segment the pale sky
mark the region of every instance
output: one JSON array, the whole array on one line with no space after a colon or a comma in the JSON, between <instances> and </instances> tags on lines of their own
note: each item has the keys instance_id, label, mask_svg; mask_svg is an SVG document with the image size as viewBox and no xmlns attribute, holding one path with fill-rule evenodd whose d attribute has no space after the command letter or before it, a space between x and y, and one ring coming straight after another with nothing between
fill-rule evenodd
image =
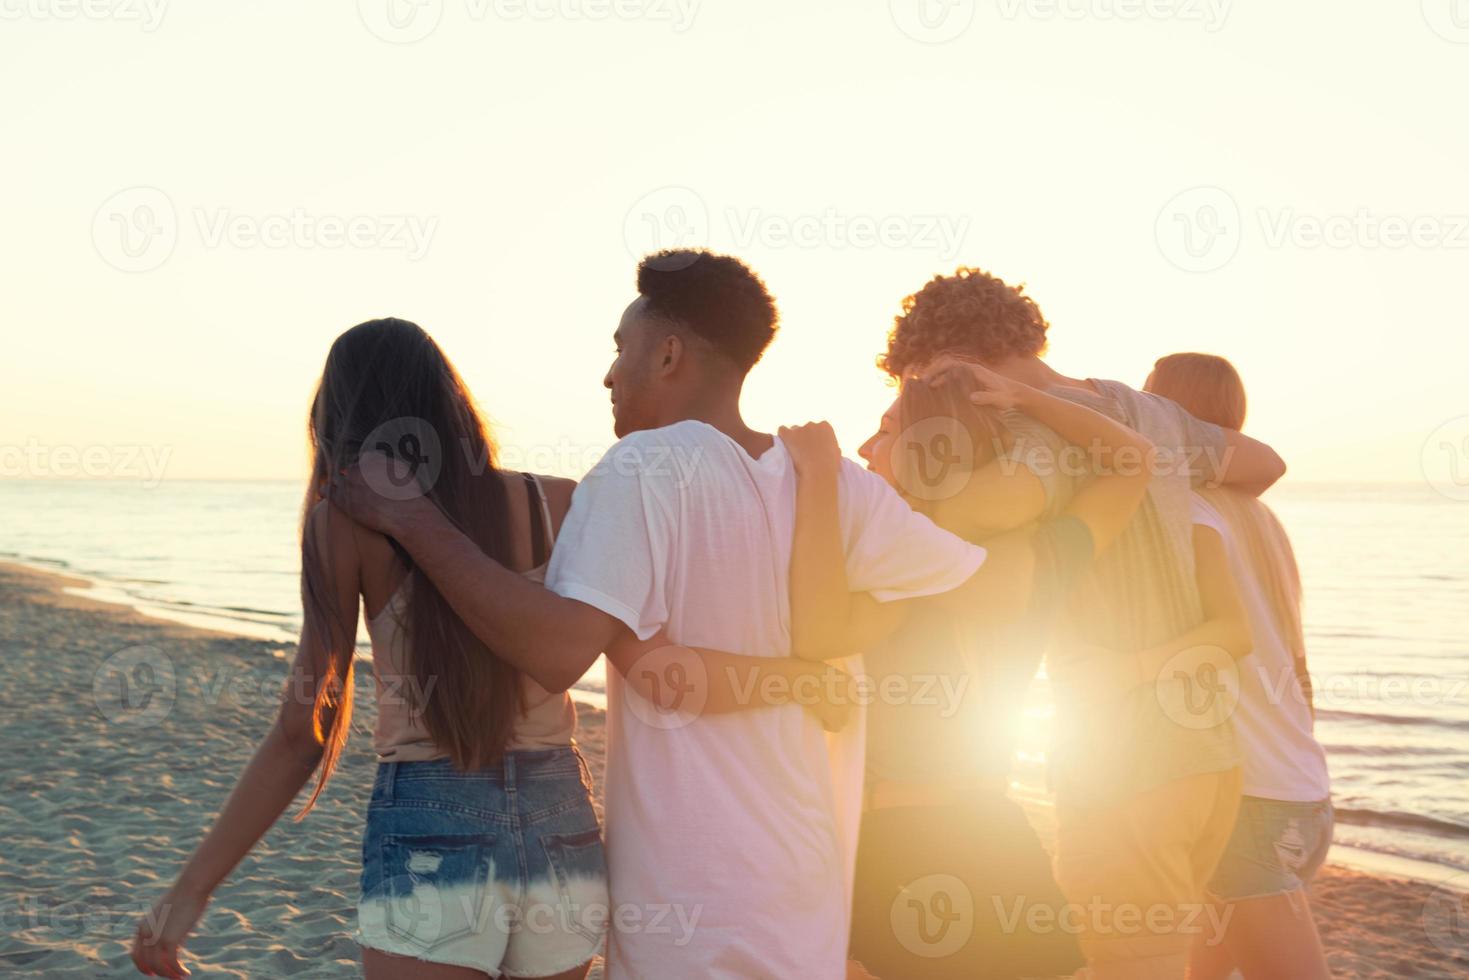
<instances>
[{"instance_id":1,"label":"pale sky","mask_svg":"<svg viewBox=\"0 0 1469 980\"><path fill-rule=\"evenodd\" d=\"M1251 392L1249 431L1279 448L1298 480L1420 480L1423 445L1445 423L1469 414L1465 286L1469 279L1469 12L1454 0L1355 3L1197 0L701 0L351 0L234 4L137 0L0 0L0 141L5 317L0 406L0 476L64 475L69 450L121 462L134 446L167 458L167 477L301 478L308 394L332 338L360 320L391 314L418 321L444 345L493 419L508 462L577 476L613 438L602 376L612 355L611 330L632 294L636 256L658 244L703 244L741 256L765 277L782 310L782 332L747 386L746 415L758 427L829 417L850 451L864 440L892 395L874 364L901 299L933 274L971 263L1026 284L1052 323L1050 361L1063 372L1141 382L1157 356L1184 349L1222 353L1237 363Z\"/></svg>"}]
</instances>

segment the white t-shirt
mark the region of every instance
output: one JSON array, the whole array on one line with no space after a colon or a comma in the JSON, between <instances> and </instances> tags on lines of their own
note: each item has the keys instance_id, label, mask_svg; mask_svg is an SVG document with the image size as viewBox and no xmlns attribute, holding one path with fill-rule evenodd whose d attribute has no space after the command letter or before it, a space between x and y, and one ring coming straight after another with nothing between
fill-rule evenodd
<instances>
[{"instance_id":1,"label":"white t-shirt","mask_svg":"<svg viewBox=\"0 0 1469 980\"><path fill-rule=\"evenodd\" d=\"M1222 539L1242 604L1245 608L1254 639L1253 654L1240 662L1240 699L1233 717L1242 758L1243 794L1267 799L1296 802L1317 802L1330 797L1329 776L1324 751L1314 737L1312 716L1296 677L1293 655L1258 577L1224 519L1215 508L1196 493L1192 495L1194 524L1214 529Z\"/></svg>"},{"instance_id":2,"label":"white t-shirt","mask_svg":"<svg viewBox=\"0 0 1469 980\"><path fill-rule=\"evenodd\" d=\"M860 796L862 724L852 725L830 743L813 715L798 705L762 707L724 715L687 717L672 725L609 669L606 837L613 918L607 961L608 980L671 980L766 977L838 980L844 976ZM579 485L557 541L547 580L548 588L611 614L646 640L663 627L674 642L760 657L790 655L788 575L794 525L796 475L780 441L756 461L720 431L702 422L686 421L633 434L616 444ZM950 535L910 509L880 478L844 460L839 483L839 505L850 587L884 601L946 592L965 582L984 561L985 551Z\"/></svg>"}]
</instances>

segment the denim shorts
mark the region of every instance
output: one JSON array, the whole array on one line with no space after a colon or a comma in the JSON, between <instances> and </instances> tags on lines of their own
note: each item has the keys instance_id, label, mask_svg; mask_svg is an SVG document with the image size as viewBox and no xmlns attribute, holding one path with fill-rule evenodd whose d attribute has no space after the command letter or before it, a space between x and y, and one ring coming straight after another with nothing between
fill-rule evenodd
<instances>
[{"instance_id":1,"label":"denim shorts","mask_svg":"<svg viewBox=\"0 0 1469 980\"><path fill-rule=\"evenodd\" d=\"M357 939L365 947L432 962L471 967L495 976L540 977L564 972L590 960L603 945L608 919L607 876L601 831L591 803L589 774L575 747L505 753L502 763L474 772L458 772L448 760L379 764L366 820Z\"/></svg>"},{"instance_id":2,"label":"denim shorts","mask_svg":"<svg viewBox=\"0 0 1469 980\"><path fill-rule=\"evenodd\" d=\"M1314 876L1324 862L1333 839L1334 813L1330 800L1308 803L1277 801L1244 795L1241 801L1238 818L1224 855L1207 889L1214 896L1227 902L1289 894L1303 888Z\"/></svg>"}]
</instances>

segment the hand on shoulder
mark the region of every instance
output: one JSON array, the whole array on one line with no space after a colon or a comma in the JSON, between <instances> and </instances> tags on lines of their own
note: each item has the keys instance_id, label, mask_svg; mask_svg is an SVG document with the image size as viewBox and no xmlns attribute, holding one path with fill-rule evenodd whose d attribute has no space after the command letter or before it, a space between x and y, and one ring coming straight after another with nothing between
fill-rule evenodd
<instances>
[{"instance_id":1,"label":"hand on shoulder","mask_svg":"<svg viewBox=\"0 0 1469 980\"><path fill-rule=\"evenodd\" d=\"M822 421L793 426L781 426L777 434L791 458L798 475L834 474L839 470L842 456L834 431L829 422Z\"/></svg>"}]
</instances>

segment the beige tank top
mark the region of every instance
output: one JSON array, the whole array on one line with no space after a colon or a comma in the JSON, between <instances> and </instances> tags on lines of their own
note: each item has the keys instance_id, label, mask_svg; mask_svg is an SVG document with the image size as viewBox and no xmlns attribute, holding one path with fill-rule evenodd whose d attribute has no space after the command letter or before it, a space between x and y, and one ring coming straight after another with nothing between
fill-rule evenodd
<instances>
[{"instance_id":1,"label":"beige tank top","mask_svg":"<svg viewBox=\"0 0 1469 980\"><path fill-rule=\"evenodd\" d=\"M426 761L448 757L432 741L414 705L422 703L422 698L412 698L414 677L407 669L405 653L409 637L405 628L408 594L412 584L409 576L377 615L368 620L379 717L373 735L373 748L381 761ZM575 708L569 693L551 694L524 673L520 674L524 709L517 719L506 747L507 751L554 748L572 745L576 719ZM544 490L535 475L526 474L528 489L533 489L532 520L539 518L541 532L534 540L543 541L555 532ZM523 575L533 582L544 583L546 559ZM548 559L548 554L535 557Z\"/></svg>"}]
</instances>

